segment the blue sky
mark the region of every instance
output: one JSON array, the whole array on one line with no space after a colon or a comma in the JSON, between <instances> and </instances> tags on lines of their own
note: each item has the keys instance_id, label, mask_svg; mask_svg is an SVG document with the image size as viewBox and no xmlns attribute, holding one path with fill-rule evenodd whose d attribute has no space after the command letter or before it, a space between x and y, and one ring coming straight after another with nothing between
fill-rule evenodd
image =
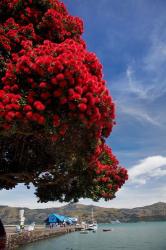
<instances>
[{"instance_id":1,"label":"blue sky","mask_svg":"<svg viewBox=\"0 0 166 250\"><path fill-rule=\"evenodd\" d=\"M125 166L129 171L129 180L123 188L117 193L117 197L113 201L107 202L102 201L95 203L89 200L81 200L81 203L112 207L132 207L145 205L160 201L166 201L166 125L166 34L166 17L165 12L166 4L165 0L141 0L137 1L133 0L82 0L64 0L71 14L82 17L85 27L84 38L87 44L89 50L95 52L103 65L104 76L116 104L117 116L117 124L108 140L108 144L110 145L120 161L121 165ZM0 198L1 204L7 204L15 206L42 207L57 206L59 203L37 204L35 196L33 194L34 189L28 190L21 185L12 191L0 191Z\"/></svg>"}]
</instances>

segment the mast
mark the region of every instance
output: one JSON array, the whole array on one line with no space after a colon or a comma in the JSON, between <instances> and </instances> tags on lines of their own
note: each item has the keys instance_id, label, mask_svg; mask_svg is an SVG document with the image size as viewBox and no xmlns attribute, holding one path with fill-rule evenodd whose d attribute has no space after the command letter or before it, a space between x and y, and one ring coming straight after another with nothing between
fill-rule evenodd
<instances>
[{"instance_id":1,"label":"mast","mask_svg":"<svg viewBox=\"0 0 166 250\"><path fill-rule=\"evenodd\" d=\"M94 218L93 207L92 210L92 222L94 222Z\"/></svg>"}]
</instances>

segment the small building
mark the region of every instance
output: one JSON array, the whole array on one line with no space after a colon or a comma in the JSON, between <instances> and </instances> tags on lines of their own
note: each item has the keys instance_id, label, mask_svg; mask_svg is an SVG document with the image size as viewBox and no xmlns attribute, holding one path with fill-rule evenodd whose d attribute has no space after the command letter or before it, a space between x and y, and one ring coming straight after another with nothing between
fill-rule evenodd
<instances>
[{"instance_id":1,"label":"small building","mask_svg":"<svg viewBox=\"0 0 166 250\"><path fill-rule=\"evenodd\" d=\"M62 224L64 221L65 217L64 216L53 213L52 214L51 213L45 221L46 225L55 224Z\"/></svg>"},{"instance_id":2,"label":"small building","mask_svg":"<svg viewBox=\"0 0 166 250\"><path fill-rule=\"evenodd\" d=\"M60 225L65 224L72 225L77 223L77 218L73 218L62 215L56 214L57 213L53 213L49 215L45 221L45 222L47 226L52 225Z\"/></svg>"}]
</instances>

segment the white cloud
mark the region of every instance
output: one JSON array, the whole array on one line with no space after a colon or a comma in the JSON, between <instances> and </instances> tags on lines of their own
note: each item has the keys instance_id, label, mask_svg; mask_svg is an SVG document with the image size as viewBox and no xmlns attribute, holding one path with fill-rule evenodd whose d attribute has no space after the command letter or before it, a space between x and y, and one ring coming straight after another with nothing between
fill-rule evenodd
<instances>
[{"instance_id":1,"label":"white cloud","mask_svg":"<svg viewBox=\"0 0 166 250\"><path fill-rule=\"evenodd\" d=\"M161 201L166 202L166 185L162 182L158 182L154 181L152 186L147 182L153 178L158 178L166 176L166 157L158 155L154 156L148 157L142 160L137 164L132 166L129 170L129 179L125 185L117 193L116 198L108 202L101 200L98 202L94 202L89 199L81 199L80 203L88 205L91 204L98 206L120 208L131 208L139 206L143 206L151 204L157 202ZM27 190L25 186L21 185L17 185L19 186L13 190L9 191L4 190L0 192L0 205L4 205L24 207L35 208L58 207L66 204L64 203L54 202L42 203L37 203L37 199L34 194L34 188ZM142 185L146 183L148 185Z\"/></svg>"},{"instance_id":2,"label":"white cloud","mask_svg":"<svg viewBox=\"0 0 166 250\"><path fill-rule=\"evenodd\" d=\"M122 187L123 188L119 190L116 195L116 198L110 201L106 202L102 200L99 202L93 202L89 199L82 200L80 203L88 205L90 204L93 205L106 207L117 208L131 208L144 206L159 202L166 202L166 185L163 185L151 187L139 186L139 188L136 186L132 186L132 187L128 184L126 184L126 185Z\"/></svg>"},{"instance_id":3,"label":"white cloud","mask_svg":"<svg viewBox=\"0 0 166 250\"><path fill-rule=\"evenodd\" d=\"M161 181L153 181L152 185L149 185L149 181L153 178L158 178L166 176L166 157L158 155L154 156L148 157L140 161L138 164L131 167L128 172L129 174L129 179L123 187L116 193L116 198L108 202L102 200L97 203L93 202L89 199L82 200L81 203L86 204L90 204L97 205L105 207L122 208L132 208L140 206L144 206L158 202L166 202L166 184Z\"/></svg>"},{"instance_id":4,"label":"white cloud","mask_svg":"<svg viewBox=\"0 0 166 250\"><path fill-rule=\"evenodd\" d=\"M158 155L159 156L154 156L148 157L143 160L140 161L140 163L134 166L129 169L129 179L132 183L145 184L150 179L154 177L157 177L166 176L166 157L165 157Z\"/></svg>"}]
</instances>

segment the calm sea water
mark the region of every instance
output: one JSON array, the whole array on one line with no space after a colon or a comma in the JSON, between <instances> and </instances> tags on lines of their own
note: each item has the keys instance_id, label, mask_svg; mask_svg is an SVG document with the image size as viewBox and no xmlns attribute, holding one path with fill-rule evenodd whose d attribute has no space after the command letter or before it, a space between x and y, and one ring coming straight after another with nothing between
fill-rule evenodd
<instances>
[{"instance_id":1,"label":"calm sea water","mask_svg":"<svg viewBox=\"0 0 166 250\"><path fill-rule=\"evenodd\" d=\"M128 223L112 225L113 224L101 224L97 232L96 233L90 232L87 234L80 234L80 232L77 232L54 238L37 242L19 249L22 250L117 250L115 249L122 250L166 250L166 222L141 222L139 223ZM112 231L104 232L101 230L105 228L112 228Z\"/></svg>"}]
</instances>

